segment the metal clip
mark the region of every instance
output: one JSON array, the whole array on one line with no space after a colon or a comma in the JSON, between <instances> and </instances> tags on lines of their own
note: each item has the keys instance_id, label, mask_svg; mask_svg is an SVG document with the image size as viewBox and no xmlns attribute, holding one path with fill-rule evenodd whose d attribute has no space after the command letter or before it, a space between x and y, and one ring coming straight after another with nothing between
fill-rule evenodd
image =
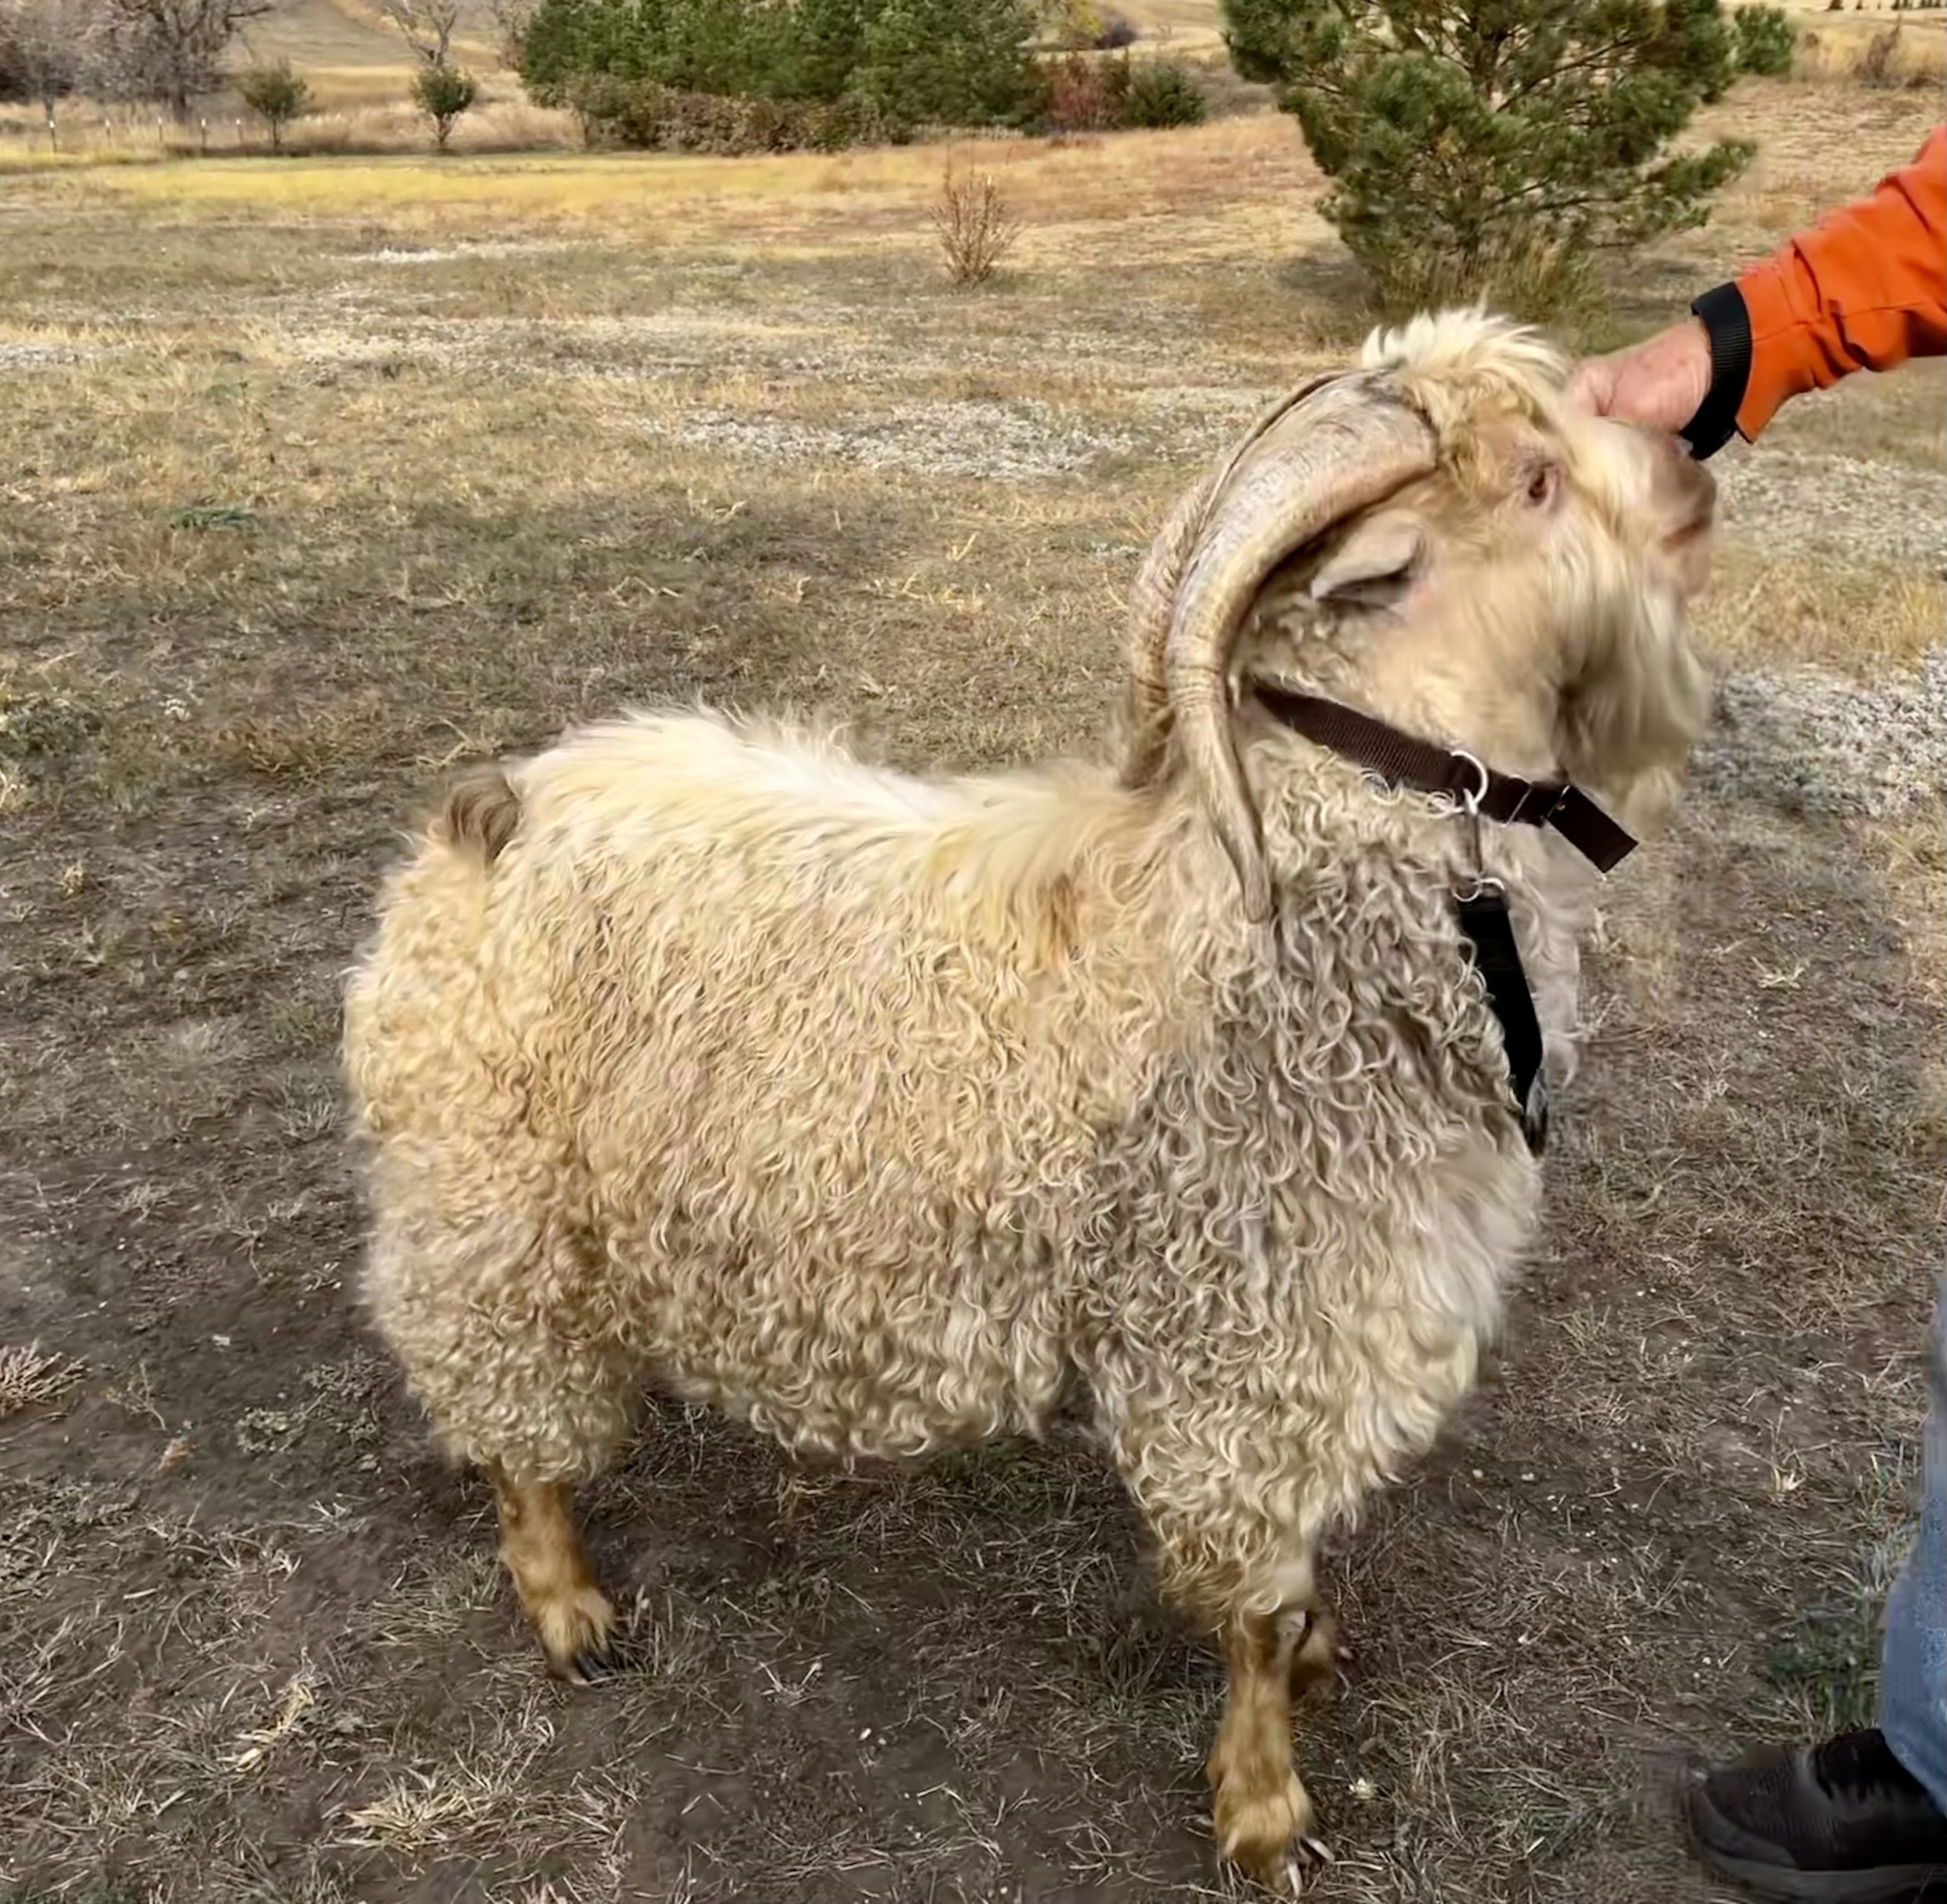
<instances>
[{"instance_id":1,"label":"metal clip","mask_svg":"<svg viewBox=\"0 0 1947 1904\"><path fill-rule=\"evenodd\" d=\"M1490 784L1490 776L1483 762L1466 750L1456 749L1453 757L1470 766L1479 777L1478 786L1458 796L1469 823L1472 853L1473 884L1469 892L1459 895L1464 899L1478 897L1486 892L1504 891L1501 882L1488 876L1485 864L1481 817L1482 806Z\"/></svg>"}]
</instances>

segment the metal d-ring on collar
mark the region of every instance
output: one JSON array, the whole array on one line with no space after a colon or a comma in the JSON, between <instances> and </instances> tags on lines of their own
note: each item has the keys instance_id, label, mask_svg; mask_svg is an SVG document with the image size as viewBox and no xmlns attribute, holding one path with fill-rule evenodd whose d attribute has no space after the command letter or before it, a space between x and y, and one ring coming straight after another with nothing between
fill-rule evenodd
<instances>
[{"instance_id":1,"label":"metal d-ring on collar","mask_svg":"<svg viewBox=\"0 0 1947 1904\"><path fill-rule=\"evenodd\" d=\"M1477 892L1489 882L1485 872L1481 829L1482 806L1490 785L1488 771L1478 758L1463 749L1452 749L1454 760L1472 768L1478 777L1478 786L1461 792L1458 796L1469 821ZM1496 880L1492 882L1498 888L1501 882Z\"/></svg>"}]
</instances>

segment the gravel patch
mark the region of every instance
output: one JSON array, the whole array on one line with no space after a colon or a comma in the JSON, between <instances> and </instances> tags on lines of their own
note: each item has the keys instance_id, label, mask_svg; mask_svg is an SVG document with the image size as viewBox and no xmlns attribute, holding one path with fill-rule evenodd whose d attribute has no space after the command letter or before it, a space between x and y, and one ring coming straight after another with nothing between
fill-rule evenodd
<instances>
[{"instance_id":1,"label":"gravel patch","mask_svg":"<svg viewBox=\"0 0 1947 1904\"><path fill-rule=\"evenodd\" d=\"M360 321L354 325L327 321L284 325L281 333L303 361L326 364L388 357L460 364L499 374L646 380L744 372L855 380L862 371L861 352L841 345L825 346L812 330L780 330L716 313L674 308L637 316L566 320L494 318L443 319L405 315L401 304L427 305L452 294L430 290L405 294L394 283L382 302L356 284L338 287L313 301Z\"/></svg>"},{"instance_id":2,"label":"gravel patch","mask_svg":"<svg viewBox=\"0 0 1947 1904\"><path fill-rule=\"evenodd\" d=\"M413 265L459 259L468 254L460 247L431 247L420 249L383 247L376 250L351 254L350 262L390 265Z\"/></svg>"},{"instance_id":3,"label":"gravel patch","mask_svg":"<svg viewBox=\"0 0 1947 1904\"><path fill-rule=\"evenodd\" d=\"M386 246L368 251L348 254L350 261L392 265L424 264L456 260L488 259L576 249L580 240L549 239L484 240L443 246Z\"/></svg>"},{"instance_id":4,"label":"gravel patch","mask_svg":"<svg viewBox=\"0 0 1947 1904\"><path fill-rule=\"evenodd\" d=\"M1769 552L1842 554L1852 560L1920 565L1937 571L1947 567L1947 474L1837 455L1822 456L1761 448L1717 466L1723 520L1730 533Z\"/></svg>"},{"instance_id":5,"label":"gravel patch","mask_svg":"<svg viewBox=\"0 0 1947 1904\"><path fill-rule=\"evenodd\" d=\"M709 411L692 412L670 424L650 419L645 427L681 440L769 459L799 460L839 459L869 468L904 469L924 475L970 475L1005 481L1031 481L1079 472L1105 455L1128 453L1134 439L1122 431L1085 428L1031 401L1014 405L965 401L912 403L837 426Z\"/></svg>"},{"instance_id":6,"label":"gravel patch","mask_svg":"<svg viewBox=\"0 0 1947 1904\"><path fill-rule=\"evenodd\" d=\"M960 335L923 323L888 329L884 313L808 300L767 320L699 300L630 313L548 318L477 316L446 321L410 313L444 293L402 291L399 272L384 283L350 281L257 300L257 308L275 312L283 336L296 349L335 360L343 354L347 320L354 320L364 351L466 361L492 370L621 380L739 373L827 380L850 387L865 380L961 378L990 369L1012 380L1023 367L1018 343ZM1182 383L1181 355L1105 347L1101 339L1053 332L1037 339L1037 352L1050 364L1086 364L1112 387L1126 427L1167 440L1193 439L1197 450L1224 440L1276 393L1254 383ZM364 254L368 262L404 265L486 254L486 246L395 248Z\"/></svg>"},{"instance_id":7,"label":"gravel patch","mask_svg":"<svg viewBox=\"0 0 1947 1904\"><path fill-rule=\"evenodd\" d=\"M1164 384L1132 389L1129 394L1132 407L1151 424L1167 428L1177 434L1186 448L1212 450L1233 438L1271 402L1276 393L1267 389L1237 386Z\"/></svg>"},{"instance_id":8,"label":"gravel patch","mask_svg":"<svg viewBox=\"0 0 1947 1904\"><path fill-rule=\"evenodd\" d=\"M1947 646L1931 650L1916 669L1895 673L1869 687L1812 665L1733 675L1721 687L1717 726L1693 761L1697 783L1727 795L1761 802L1788 812L1821 817L1863 812L1874 818L1897 817L1938 807L1947 796Z\"/></svg>"},{"instance_id":9,"label":"gravel patch","mask_svg":"<svg viewBox=\"0 0 1947 1904\"><path fill-rule=\"evenodd\" d=\"M0 372L11 370L29 371L51 369L74 364L102 354L98 351L68 346L0 343Z\"/></svg>"}]
</instances>

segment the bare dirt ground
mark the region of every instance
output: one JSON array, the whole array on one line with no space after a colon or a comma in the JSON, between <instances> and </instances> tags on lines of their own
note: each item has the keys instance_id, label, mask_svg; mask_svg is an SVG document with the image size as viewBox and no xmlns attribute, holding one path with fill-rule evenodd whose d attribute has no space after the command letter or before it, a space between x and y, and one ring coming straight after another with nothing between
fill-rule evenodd
<instances>
[{"instance_id":1,"label":"bare dirt ground","mask_svg":"<svg viewBox=\"0 0 1947 1904\"><path fill-rule=\"evenodd\" d=\"M1348 349L1361 328L1291 129L1269 119L1001 157L1028 232L1005 280L971 297L938 283L923 219L939 154L728 163L596 160L13 171L0 187L0 1895L22 1900L425 1901L1186 1899L1236 1893L1208 1843L1199 1769L1221 1693L1217 1663L1156 1610L1116 1486L1074 1448L1000 1448L904 1473L802 1470L740 1430L669 1407L591 1504L599 1561L632 1612L634 1670L592 1694L547 1683L497 1575L484 1490L441 1469L351 1303L359 1231L333 1065L338 982L398 832L444 764L655 694L839 708L893 759L970 766L1088 742L1113 694L1120 599L1167 497L1261 394ZM1340 1861L1317 1888L1332 1904L1699 1904L1714 1896L1674 1841L1670 1795L1686 1759L1857 1716L1872 1704L1875 1616L1915 1483L1918 1355L1937 1253L1942 1143L1942 380L1931 366L1799 407L1758 452L1727 453L1722 578L1701 621L1725 679L1724 714L1682 822L1618 876L1594 967L1591 1047L1551 1155L1555 1207L1494 1370L1438 1453L1336 1550L1329 1580L1355 1651L1340 1687L1304 1713L1301 1750ZM1767 153L1710 234L1634 265L1619 325L1644 325L1918 145L1927 98L1761 87L1733 102Z\"/></svg>"}]
</instances>

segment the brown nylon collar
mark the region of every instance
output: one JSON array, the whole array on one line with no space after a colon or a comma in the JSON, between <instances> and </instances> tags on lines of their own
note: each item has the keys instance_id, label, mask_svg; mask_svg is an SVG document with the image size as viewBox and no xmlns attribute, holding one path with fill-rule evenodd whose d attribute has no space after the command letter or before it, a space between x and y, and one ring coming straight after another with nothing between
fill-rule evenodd
<instances>
[{"instance_id":1,"label":"brown nylon collar","mask_svg":"<svg viewBox=\"0 0 1947 1904\"><path fill-rule=\"evenodd\" d=\"M1488 768L1472 755L1405 734L1380 720L1337 702L1256 681L1251 688L1258 700L1281 723L1372 772L1393 785L1450 797L1459 805L1497 823L1551 826L1606 875L1634 849L1637 841L1582 791L1567 782L1534 782Z\"/></svg>"}]
</instances>

